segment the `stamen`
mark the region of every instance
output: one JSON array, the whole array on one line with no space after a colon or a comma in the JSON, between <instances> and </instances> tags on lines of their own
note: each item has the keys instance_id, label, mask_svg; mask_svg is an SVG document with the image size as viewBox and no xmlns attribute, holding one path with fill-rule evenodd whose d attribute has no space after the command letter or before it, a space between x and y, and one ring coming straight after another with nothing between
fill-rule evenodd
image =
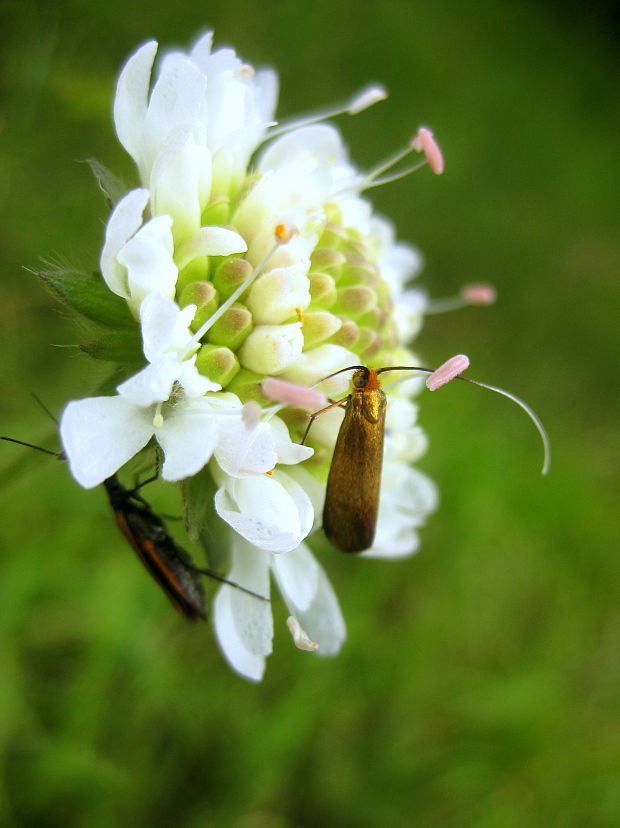
<instances>
[{"instance_id":1,"label":"stamen","mask_svg":"<svg viewBox=\"0 0 620 828\"><path fill-rule=\"evenodd\" d=\"M432 131L425 127L421 127L411 143L412 148L419 152L423 152L428 163L432 171L436 174L442 174L444 170L444 162L441 150L434 138Z\"/></svg>"},{"instance_id":2,"label":"stamen","mask_svg":"<svg viewBox=\"0 0 620 828\"><path fill-rule=\"evenodd\" d=\"M276 238L276 242L274 246L252 271L249 275L222 304L203 324L192 336L188 345L179 359L185 359L194 351L202 338L215 323L238 299L258 276L281 245L289 241L297 232L296 228L283 224L278 224L274 229L274 234Z\"/></svg>"},{"instance_id":3,"label":"stamen","mask_svg":"<svg viewBox=\"0 0 620 828\"><path fill-rule=\"evenodd\" d=\"M468 303L476 305L492 305L496 300L497 295L494 286L486 283L465 285L461 290L461 295Z\"/></svg>"},{"instance_id":4,"label":"stamen","mask_svg":"<svg viewBox=\"0 0 620 828\"><path fill-rule=\"evenodd\" d=\"M269 140L291 131L330 119L343 114L355 115L365 110L371 106L387 98L387 91L381 85L372 85L356 93L345 105L337 105L310 115L294 118L279 125L267 132L264 140Z\"/></svg>"},{"instance_id":5,"label":"stamen","mask_svg":"<svg viewBox=\"0 0 620 828\"><path fill-rule=\"evenodd\" d=\"M277 245L283 245L288 243L292 238L298 234L297 228L291 225L280 223L274 229L274 233Z\"/></svg>"},{"instance_id":6,"label":"stamen","mask_svg":"<svg viewBox=\"0 0 620 828\"><path fill-rule=\"evenodd\" d=\"M359 93L351 101L346 111L349 115L356 115L377 103L387 98L388 94L385 88L380 85L371 85Z\"/></svg>"},{"instance_id":7,"label":"stamen","mask_svg":"<svg viewBox=\"0 0 620 828\"><path fill-rule=\"evenodd\" d=\"M449 382L458 376L469 367L470 363L469 358L464 354L453 356L426 378L426 387L431 391L436 390Z\"/></svg>"},{"instance_id":8,"label":"stamen","mask_svg":"<svg viewBox=\"0 0 620 828\"><path fill-rule=\"evenodd\" d=\"M303 325L304 321L304 317L302 309L300 307L296 307L295 310L297 317L299 322Z\"/></svg>"},{"instance_id":9,"label":"stamen","mask_svg":"<svg viewBox=\"0 0 620 828\"><path fill-rule=\"evenodd\" d=\"M164 419L161 413L162 402L158 402L156 406L156 410L153 419L152 423L154 428L159 428L163 425Z\"/></svg>"},{"instance_id":10,"label":"stamen","mask_svg":"<svg viewBox=\"0 0 620 828\"><path fill-rule=\"evenodd\" d=\"M473 305L479 305L481 306L493 304L496 299L496 289L490 284L481 283L479 284L464 285L460 290L457 296L449 297L442 299L430 300L424 311L424 315L429 315L442 313L460 309Z\"/></svg>"},{"instance_id":11,"label":"stamen","mask_svg":"<svg viewBox=\"0 0 620 828\"><path fill-rule=\"evenodd\" d=\"M362 191L393 182L405 177L416 171L428 163L435 174L441 174L444 168L444 164L441 152L433 137L432 132L426 128L422 127L403 149L387 159L372 170L359 182L349 182L349 188L354 185ZM387 175L383 175L413 151L423 151L426 159L399 171Z\"/></svg>"},{"instance_id":12,"label":"stamen","mask_svg":"<svg viewBox=\"0 0 620 828\"><path fill-rule=\"evenodd\" d=\"M294 616L289 616L286 623L289 630L293 638L293 641L296 647L304 651L313 652L317 650L319 646L316 642L312 641Z\"/></svg>"},{"instance_id":13,"label":"stamen","mask_svg":"<svg viewBox=\"0 0 620 828\"><path fill-rule=\"evenodd\" d=\"M324 407L327 403L327 399L325 395L315 389L271 377L264 380L261 385L261 389L264 395L270 399L292 406L314 410Z\"/></svg>"}]
</instances>

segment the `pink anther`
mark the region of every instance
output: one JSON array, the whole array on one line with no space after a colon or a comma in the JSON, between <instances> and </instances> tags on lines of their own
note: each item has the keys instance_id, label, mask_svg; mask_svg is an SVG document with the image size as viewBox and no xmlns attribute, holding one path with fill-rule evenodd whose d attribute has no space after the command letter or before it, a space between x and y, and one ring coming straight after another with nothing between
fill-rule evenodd
<instances>
[{"instance_id":1,"label":"pink anther","mask_svg":"<svg viewBox=\"0 0 620 828\"><path fill-rule=\"evenodd\" d=\"M262 382L261 387L263 394L267 397L278 402L297 407L312 410L317 410L324 407L327 403L327 399L325 395L313 388L296 384L275 378L268 378Z\"/></svg>"},{"instance_id":2,"label":"pink anther","mask_svg":"<svg viewBox=\"0 0 620 828\"><path fill-rule=\"evenodd\" d=\"M441 174L444 170L444 162L441 150L434 138L432 131L425 127L420 127L416 135L411 141L411 145L414 150L424 153L427 161L432 170L436 174Z\"/></svg>"},{"instance_id":3,"label":"pink anther","mask_svg":"<svg viewBox=\"0 0 620 828\"><path fill-rule=\"evenodd\" d=\"M465 355L462 354L453 356L427 377L426 387L431 391L436 390L460 375L464 371L469 367L470 363L469 358Z\"/></svg>"},{"instance_id":4,"label":"pink anther","mask_svg":"<svg viewBox=\"0 0 620 828\"><path fill-rule=\"evenodd\" d=\"M464 285L461 289L460 294L463 299L468 302L475 305L492 305L496 300L496 290L492 285L484 283Z\"/></svg>"}]
</instances>

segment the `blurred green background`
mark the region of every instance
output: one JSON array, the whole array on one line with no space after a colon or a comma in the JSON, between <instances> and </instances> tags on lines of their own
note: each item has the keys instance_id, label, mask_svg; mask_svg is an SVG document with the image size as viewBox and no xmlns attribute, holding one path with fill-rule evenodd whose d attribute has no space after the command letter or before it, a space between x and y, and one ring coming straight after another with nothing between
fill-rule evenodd
<instances>
[{"instance_id":1,"label":"blurred green background","mask_svg":"<svg viewBox=\"0 0 620 828\"><path fill-rule=\"evenodd\" d=\"M416 346L427 363L436 364L458 351L471 356L472 376L510 388L533 404L549 428L554 452L551 476L540 478L541 447L523 415L505 401L463 385L423 397L421 417L432 445L421 466L440 485L442 504L423 532L422 551L409 561L384 563L348 557L323 546L320 555L338 591L350 634L339 658L321 661L293 649L277 605L275 651L262 684L254 686L228 671L208 629L185 626L131 555L115 528L102 490L82 491L54 460L2 443L0 614L0 824L8 826L191 826L265 828L296 826L616 826L620 824L620 570L618 516L619 215L619 38L614 6L521 2L339 2L105 2L3 2L1 22L2 89L0 170L2 433L58 445L29 392L36 391L54 411L94 388L93 365L67 348L80 332L22 266L36 267L42 256L96 266L106 208L83 160L91 155L130 178L131 166L115 139L110 114L116 72L137 45L149 38L185 47L207 26L253 65L274 64L281 77L281 116L344 98L371 79L386 83L391 99L362 116L340 122L355 160L365 167L401 145L421 123L432 126L445 151L448 171L439 179L426 172L371 194L378 209L395 219L400 237L419 244L428 262L420 281L436 296L450 295L467 281L493 281L500 295L496 306L430 318Z\"/></svg>"}]
</instances>

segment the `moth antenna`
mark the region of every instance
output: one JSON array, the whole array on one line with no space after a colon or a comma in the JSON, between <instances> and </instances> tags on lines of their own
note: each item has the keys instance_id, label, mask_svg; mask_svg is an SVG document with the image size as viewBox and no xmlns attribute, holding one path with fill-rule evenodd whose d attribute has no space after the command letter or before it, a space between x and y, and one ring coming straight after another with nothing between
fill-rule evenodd
<instances>
[{"instance_id":1,"label":"moth antenna","mask_svg":"<svg viewBox=\"0 0 620 828\"><path fill-rule=\"evenodd\" d=\"M470 383L494 392L509 399L515 403L527 414L539 433L543 444L544 454L543 464L541 474L545 475L549 472L550 466L551 454L550 441L547 432L538 416L530 406L521 399L507 390L494 386L466 377L458 376L457 379Z\"/></svg>"},{"instance_id":2,"label":"moth antenna","mask_svg":"<svg viewBox=\"0 0 620 828\"><path fill-rule=\"evenodd\" d=\"M519 406L530 418L537 430L543 443L544 457L541 473L545 475L549 472L551 452L549 437L540 419L531 407L520 398L505 389L490 385L474 379L462 376L462 372L469 367L469 360L466 355L460 354L449 359L438 368L433 370L426 368L414 366L397 366L380 369L377 373L396 370L413 370L429 374L426 383L427 388L432 391L436 390L451 381L456 379L470 383L494 392L511 400Z\"/></svg>"}]
</instances>

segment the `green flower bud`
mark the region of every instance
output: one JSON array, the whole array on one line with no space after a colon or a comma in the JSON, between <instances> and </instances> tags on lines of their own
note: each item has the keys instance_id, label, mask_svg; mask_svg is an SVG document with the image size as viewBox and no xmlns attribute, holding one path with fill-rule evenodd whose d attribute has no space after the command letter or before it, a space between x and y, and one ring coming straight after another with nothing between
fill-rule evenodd
<instances>
[{"instance_id":1,"label":"green flower bud","mask_svg":"<svg viewBox=\"0 0 620 828\"><path fill-rule=\"evenodd\" d=\"M359 339L356 345L356 351L361 356L363 360L367 360L377 354L382 345L381 337L377 332L369 328L363 327L365 328L360 328L360 334Z\"/></svg>"},{"instance_id":2,"label":"green flower bud","mask_svg":"<svg viewBox=\"0 0 620 828\"><path fill-rule=\"evenodd\" d=\"M213 325L208 332L207 337L208 341L213 344L226 346L236 351L252 330L252 315L245 305L238 303L234 303Z\"/></svg>"},{"instance_id":3,"label":"green flower bud","mask_svg":"<svg viewBox=\"0 0 620 828\"><path fill-rule=\"evenodd\" d=\"M337 280L341 273L343 265L346 263L346 257L340 251L327 247L318 247L313 252L311 258L311 263L312 269L324 273L329 273Z\"/></svg>"},{"instance_id":4,"label":"green flower bud","mask_svg":"<svg viewBox=\"0 0 620 828\"><path fill-rule=\"evenodd\" d=\"M248 369L242 368L229 384L226 390L237 395L242 402L244 403L250 400L254 400L264 407L273 403L273 401L269 400L262 394L261 385L265 378L265 374L258 374Z\"/></svg>"},{"instance_id":5,"label":"green flower bud","mask_svg":"<svg viewBox=\"0 0 620 828\"><path fill-rule=\"evenodd\" d=\"M338 223L328 221L319 240L318 247L327 247L339 250L347 246L349 242L349 238L346 230Z\"/></svg>"},{"instance_id":6,"label":"green flower bud","mask_svg":"<svg viewBox=\"0 0 620 828\"><path fill-rule=\"evenodd\" d=\"M361 316L374 308L377 303L377 296L372 287L362 284L358 284L338 290L338 299L336 304L333 309L334 312L355 318Z\"/></svg>"},{"instance_id":7,"label":"green flower bud","mask_svg":"<svg viewBox=\"0 0 620 828\"><path fill-rule=\"evenodd\" d=\"M376 287L381 284L381 280L377 271L376 267L362 256L356 254L347 257L347 264L343 267L341 281L344 283L354 285L364 284Z\"/></svg>"},{"instance_id":8,"label":"green flower bud","mask_svg":"<svg viewBox=\"0 0 620 828\"><path fill-rule=\"evenodd\" d=\"M314 272L309 274L311 300L313 304L326 308L330 308L335 302L337 298L337 293L335 283L333 277L325 273Z\"/></svg>"},{"instance_id":9,"label":"green flower bud","mask_svg":"<svg viewBox=\"0 0 620 828\"><path fill-rule=\"evenodd\" d=\"M230 212L230 199L224 195L213 195L202 213L201 220L202 226L217 225L223 226L228 224Z\"/></svg>"},{"instance_id":10,"label":"green flower bud","mask_svg":"<svg viewBox=\"0 0 620 828\"><path fill-rule=\"evenodd\" d=\"M209 256L197 256L188 263L179 273L176 285L176 295L180 296L186 286L195 281L203 281L208 279L209 263Z\"/></svg>"},{"instance_id":11,"label":"green flower bud","mask_svg":"<svg viewBox=\"0 0 620 828\"><path fill-rule=\"evenodd\" d=\"M220 295L223 301L229 297L239 285L245 281L252 271L252 266L244 259L233 257L224 260L216 269L212 279L213 283Z\"/></svg>"},{"instance_id":12,"label":"green flower bud","mask_svg":"<svg viewBox=\"0 0 620 828\"><path fill-rule=\"evenodd\" d=\"M304 316L302 327L302 332L304 339L304 348L309 348L333 336L342 326L342 320L327 311L307 311Z\"/></svg>"},{"instance_id":13,"label":"green flower bud","mask_svg":"<svg viewBox=\"0 0 620 828\"><path fill-rule=\"evenodd\" d=\"M211 316L218 306L218 295L212 283L203 281L197 281L187 284L181 292L179 299L179 303L180 307L185 307L189 304L194 304L198 307L193 321L190 326L194 332Z\"/></svg>"},{"instance_id":14,"label":"green flower bud","mask_svg":"<svg viewBox=\"0 0 620 828\"><path fill-rule=\"evenodd\" d=\"M359 340L360 334L359 326L352 320L346 319L338 331L332 336L331 341L332 343L346 348L350 350L357 350L356 344Z\"/></svg>"},{"instance_id":15,"label":"green flower bud","mask_svg":"<svg viewBox=\"0 0 620 828\"><path fill-rule=\"evenodd\" d=\"M205 344L199 349L196 359L196 366L199 372L214 382L219 383L224 389L238 373L240 370L240 365L235 355L229 348L210 344Z\"/></svg>"}]
</instances>

